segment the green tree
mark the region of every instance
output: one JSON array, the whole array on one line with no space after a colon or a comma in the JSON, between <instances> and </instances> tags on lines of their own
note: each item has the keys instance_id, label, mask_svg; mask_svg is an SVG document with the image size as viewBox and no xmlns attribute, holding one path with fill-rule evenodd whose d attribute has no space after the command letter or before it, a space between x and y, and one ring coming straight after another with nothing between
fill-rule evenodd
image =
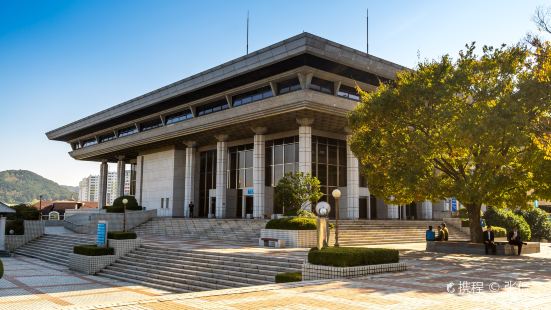
<instances>
[{"instance_id":1,"label":"green tree","mask_svg":"<svg viewBox=\"0 0 551 310\"><path fill-rule=\"evenodd\" d=\"M352 150L360 160L373 194L385 199L387 203L402 204L428 199L432 200L455 197L464 204L469 213L471 241L481 242L480 211L482 204L500 207L525 205L536 198L550 196L551 173L541 167L551 165L551 128L549 118L551 114L551 57L549 41L536 49L521 45L483 48L481 56L476 55L474 43L468 46L455 61L447 55L436 60L421 62L416 69L400 72L394 83L381 85L376 91L369 93L361 92L362 101L350 115L349 120L353 133L351 140Z\"/></svg>"},{"instance_id":2,"label":"green tree","mask_svg":"<svg viewBox=\"0 0 551 310\"><path fill-rule=\"evenodd\" d=\"M275 201L277 206L281 206L284 213L291 213L296 214L302 205L304 203L309 201L314 205L323 195L320 190L320 181L315 177L311 176L311 174L305 174L301 172L295 173L288 173L280 180L275 188Z\"/></svg>"}]
</instances>

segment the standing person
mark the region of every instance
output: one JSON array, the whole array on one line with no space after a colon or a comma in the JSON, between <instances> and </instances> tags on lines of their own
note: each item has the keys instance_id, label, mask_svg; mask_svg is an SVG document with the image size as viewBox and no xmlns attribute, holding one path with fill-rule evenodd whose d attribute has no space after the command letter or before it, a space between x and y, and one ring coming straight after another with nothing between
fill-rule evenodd
<instances>
[{"instance_id":1,"label":"standing person","mask_svg":"<svg viewBox=\"0 0 551 310\"><path fill-rule=\"evenodd\" d=\"M189 212L189 218L193 218L193 214L194 206L193 202L190 201L189 206L188 204Z\"/></svg>"},{"instance_id":2,"label":"standing person","mask_svg":"<svg viewBox=\"0 0 551 310\"><path fill-rule=\"evenodd\" d=\"M488 248L491 248L493 256L494 255L496 254L496 245L494 241L494 233L492 230L492 229L491 225L488 225L483 237L484 237L485 250L485 254L488 254Z\"/></svg>"},{"instance_id":3,"label":"standing person","mask_svg":"<svg viewBox=\"0 0 551 310\"><path fill-rule=\"evenodd\" d=\"M522 241L518 227L515 227L512 231L508 233L507 238L509 244L518 246L518 255L521 255L522 245L525 244L527 244Z\"/></svg>"},{"instance_id":4,"label":"standing person","mask_svg":"<svg viewBox=\"0 0 551 310\"><path fill-rule=\"evenodd\" d=\"M426 241L435 241L435 234L433 230L433 228L434 227L430 226L429 226L427 231L426 229Z\"/></svg>"},{"instance_id":5,"label":"standing person","mask_svg":"<svg viewBox=\"0 0 551 310\"><path fill-rule=\"evenodd\" d=\"M442 225L443 239L443 241L448 241L449 236L449 232L447 228L445 223L440 224Z\"/></svg>"}]
</instances>

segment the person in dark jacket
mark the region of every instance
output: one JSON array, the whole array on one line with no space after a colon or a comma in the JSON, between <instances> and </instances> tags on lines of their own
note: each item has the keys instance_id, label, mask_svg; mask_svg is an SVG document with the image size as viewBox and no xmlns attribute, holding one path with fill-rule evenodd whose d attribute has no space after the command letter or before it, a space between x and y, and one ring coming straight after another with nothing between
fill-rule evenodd
<instances>
[{"instance_id":1,"label":"person in dark jacket","mask_svg":"<svg viewBox=\"0 0 551 310\"><path fill-rule=\"evenodd\" d=\"M435 241L442 241L443 239L443 232L441 226L437 226L437 236L435 237Z\"/></svg>"},{"instance_id":2,"label":"person in dark jacket","mask_svg":"<svg viewBox=\"0 0 551 310\"><path fill-rule=\"evenodd\" d=\"M189 218L193 218L194 205L193 202L190 202L188 206L189 210Z\"/></svg>"},{"instance_id":3,"label":"person in dark jacket","mask_svg":"<svg viewBox=\"0 0 551 310\"><path fill-rule=\"evenodd\" d=\"M492 230L492 229L491 225L488 225L486 230L483 234L483 238L485 246L485 254L488 254L488 251L489 247L492 251L492 254L495 255L496 253L496 245L494 241L494 233Z\"/></svg>"},{"instance_id":4,"label":"person in dark jacket","mask_svg":"<svg viewBox=\"0 0 551 310\"><path fill-rule=\"evenodd\" d=\"M522 241L520 233L518 227L515 227L513 230L508 233L507 238L508 242L512 245L516 245L518 248L518 255L521 255L522 246L526 244Z\"/></svg>"}]
</instances>

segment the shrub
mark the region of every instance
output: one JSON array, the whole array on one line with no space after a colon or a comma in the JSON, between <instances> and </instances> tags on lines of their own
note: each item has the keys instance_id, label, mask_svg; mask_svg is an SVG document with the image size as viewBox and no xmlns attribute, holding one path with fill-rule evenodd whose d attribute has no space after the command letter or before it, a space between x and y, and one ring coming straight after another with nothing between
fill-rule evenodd
<instances>
[{"instance_id":1,"label":"shrub","mask_svg":"<svg viewBox=\"0 0 551 310\"><path fill-rule=\"evenodd\" d=\"M131 239L136 239L137 237L136 233L134 232L133 232L113 231L112 232L108 232L108 239L124 240Z\"/></svg>"},{"instance_id":2,"label":"shrub","mask_svg":"<svg viewBox=\"0 0 551 310\"><path fill-rule=\"evenodd\" d=\"M506 237L507 233L507 230L504 228L497 226L492 226L492 230L494 233L494 237Z\"/></svg>"},{"instance_id":3,"label":"shrub","mask_svg":"<svg viewBox=\"0 0 551 310\"><path fill-rule=\"evenodd\" d=\"M316 218L316 216L313 212L305 210L300 210L297 212L297 216L303 218Z\"/></svg>"},{"instance_id":4,"label":"shrub","mask_svg":"<svg viewBox=\"0 0 551 310\"><path fill-rule=\"evenodd\" d=\"M468 219L463 219L462 217L461 222L461 227L470 227L470 220Z\"/></svg>"},{"instance_id":5,"label":"shrub","mask_svg":"<svg viewBox=\"0 0 551 310\"><path fill-rule=\"evenodd\" d=\"M14 209L15 209L16 213L11 213L7 214L7 219L10 220L39 220L40 218L40 211L35 208L32 207L25 204L20 204L18 205L10 207Z\"/></svg>"},{"instance_id":6,"label":"shrub","mask_svg":"<svg viewBox=\"0 0 551 310\"><path fill-rule=\"evenodd\" d=\"M280 273L276 274L275 278L275 282L278 283L298 282L302 281L302 276L301 272L287 272L283 273Z\"/></svg>"},{"instance_id":7,"label":"shrub","mask_svg":"<svg viewBox=\"0 0 551 310\"><path fill-rule=\"evenodd\" d=\"M339 267L349 267L367 265L371 265L391 263L397 263L399 260L399 254L398 250L381 248L360 248L338 247L327 247L320 250L313 248L308 252L308 262L312 264Z\"/></svg>"},{"instance_id":8,"label":"shrub","mask_svg":"<svg viewBox=\"0 0 551 310\"><path fill-rule=\"evenodd\" d=\"M24 220L7 220L6 223L5 229L5 233L6 235L10 235L10 230L12 230L14 231L14 235L24 235Z\"/></svg>"},{"instance_id":9,"label":"shrub","mask_svg":"<svg viewBox=\"0 0 551 310\"><path fill-rule=\"evenodd\" d=\"M266 225L265 229L273 229L294 230L317 230L317 222L315 218L295 217L290 218L272 219Z\"/></svg>"},{"instance_id":10,"label":"shrub","mask_svg":"<svg viewBox=\"0 0 551 310\"><path fill-rule=\"evenodd\" d=\"M88 256L95 256L110 255L114 255L114 249L109 247L99 247L96 245L75 245L73 251L76 255L77 254Z\"/></svg>"},{"instance_id":11,"label":"shrub","mask_svg":"<svg viewBox=\"0 0 551 310\"><path fill-rule=\"evenodd\" d=\"M123 199L127 199L129 201L128 202L126 206L126 210L141 210L141 208L138 204L137 199L133 196L120 196L114 200L113 204L111 208L115 210L122 210L119 212L123 212L124 208ZM114 212L118 212L120 211L116 211Z\"/></svg>"},{"instance_id":12,"label":"shrub","mask_svg":"<svg viewBox=\"0 0 551 310\"><path fill-rule=\"evenodd\" d=\"M532 240L537 241L544 239L551 240L551 222L548 218L548 213L538 208L533 208L529 210L524 210L520 212L522 216L526 221L530 227L532 235Z\"/></svg>"},{"instance_id":13,"label":"shrub","mask_svg":"<svg viewBox=\"0 0 551 310\"><path fill-rule=\"evenodd\" d=\"M493 207L488 207L484 215L485 220L487 225L496 226L505 228L508 232L513 230L515 227L519 227L519 231L522 239L525 240L531 240L531 232L530 227L526 221L522 216L516 215L513 211L505 209L500 209Z\"/></svg>"},{"instance_id":14,"label":"shrub","mask_svg":"<svg viewBox=\"0 0 551 310\"><path fill-rule=\"evenodd\" d=\"M124 209L123 207L107 206L105 208L107 213L124 213Z\"/></svg>"}]
</instances>

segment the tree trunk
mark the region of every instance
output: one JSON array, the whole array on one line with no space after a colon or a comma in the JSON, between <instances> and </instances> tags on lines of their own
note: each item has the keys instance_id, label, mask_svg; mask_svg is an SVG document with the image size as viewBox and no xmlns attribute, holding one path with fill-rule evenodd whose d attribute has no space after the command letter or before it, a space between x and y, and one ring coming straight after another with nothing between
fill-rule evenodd
<instances>
[{"instance_id":1,"label":"tree trunk","mask_svg":"<svg viewBox=\"0 0 551 310\"><path fill-rule=\"evenodd\" d=\"M481 204L467 204L465 206L467 210L469 215L470 227L470 238L471 242L478 243L483 243L483 235L482 228L480 224L480 216Z\"/></svg>"}]
</instances>

